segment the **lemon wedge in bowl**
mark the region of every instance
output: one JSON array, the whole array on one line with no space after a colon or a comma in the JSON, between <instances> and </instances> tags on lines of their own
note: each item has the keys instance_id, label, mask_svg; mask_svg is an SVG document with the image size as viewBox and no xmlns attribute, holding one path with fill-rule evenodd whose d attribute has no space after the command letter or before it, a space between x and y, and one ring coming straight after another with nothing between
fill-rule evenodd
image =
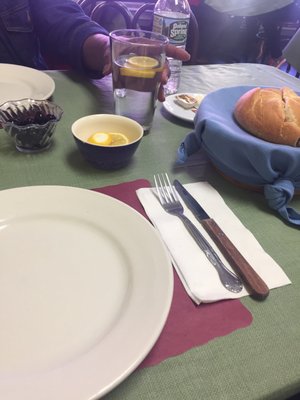
<instances>
[{"instance_id":1,"label":"lemon wedge in bowl","mask_svg":"<svg viewBox=\"0 0 300 400\"><path fill-rule=\"evenodd\" d=\"M111 143L111 135L107 133L97 132L90 136L87 140L87 142L92 144L99 145L110 145Z\"/></svg>"},{"instance_id":2,"label":"lemon wedge in bowl","mask_svg":"<svg viewBox=\"0 0 300 400\"><path fill-rule=\"evenodd\" d=\"M114 170L125 167L131 160L142 140L144 132L143 127L135 121L129 118L120 115L108 114L92 114L80 118L73 122L71 129L72 134L79 151L84 159L93 166L103 170Z\"/></svg>"},{"instance_id":3,"label":"lemon wedge in bowl","mask_svg":"<svg viewBox=\"0 0 300 400\"><path fill-rule=\"evenodd\" d=\"M93 144L101 146L117 146L122 145L130 143L128 139L124 134L120 133L112 133L96 132L87 139L87 142Z\"/></svg>"}]
</instances>

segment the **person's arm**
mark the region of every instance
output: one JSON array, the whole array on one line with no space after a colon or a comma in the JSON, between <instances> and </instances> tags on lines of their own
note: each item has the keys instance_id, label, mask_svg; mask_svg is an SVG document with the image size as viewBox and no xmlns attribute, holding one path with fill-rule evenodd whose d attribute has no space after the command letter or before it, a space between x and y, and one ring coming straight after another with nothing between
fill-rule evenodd
<instances>
[{"instance_id":1,"label":"person's arm","mask_svg":"<svg viewBox=\"0 0 300 400\"><path fill-rule=\"evenodd\" d=\"M96 78L103 76L102 71L102 67L105 62L102 51L107 47L108 39L108 32L98 24L90 19L76 2L72 0L30 0L30 5L34 27L41 41L42 48L51 54L55 55L63 62L69 64L75 69L85 73L90 76Z\"/></svg>"},{"instance_id":2,"label":"person's arm","mask_svg":"<svg viewBox=\"0 0 300 400\"><path fill-rule=\"evenodd\" d=\"M30 0L31 8L35 27L40 38L43 44L47 46L50 50L55 51L62 59L70 64L75 68L82 71L95 78L99 78L111 72L110 47L108 33L99 25L91 20L73 0L34 0ZM189 61L190 55L184 50L168 44L166 53L168 57L172 57L184 61ZM162 76L162 85L167 82L169 75L169 70L167 64ZM160 101L164 101L164 96L163 89L161 86L158 97Z\"/></svg>"}]
</instances>

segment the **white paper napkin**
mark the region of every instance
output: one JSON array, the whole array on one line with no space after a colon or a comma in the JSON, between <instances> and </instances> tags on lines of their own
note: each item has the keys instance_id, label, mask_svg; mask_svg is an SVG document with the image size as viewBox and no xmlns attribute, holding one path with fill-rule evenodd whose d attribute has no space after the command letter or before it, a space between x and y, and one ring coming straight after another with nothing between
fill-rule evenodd
<instances>
[{"instance_id":1,"label":"white paper napkin","mask_svg":"<svg viewBox=\"0 0 300 400\"><path fill-rule=\"evenodd\" d=\"M158 229L171 255L174 266L189 296L198 304L202 302L212 302L224 299L237 298L250 294L244 289L237 295L224 288L219 279L217 272L185 228L180 219L167 213L160 204L153 188L143 188L136 191L137 195L153 225ZM240 252L266 283L270 289L286 285L291 283L289 279L279 265L266 253L250 231L246 228L229 208L216 190L205 181L184 185L194 198L198 201L212 219L216 221ZM199 222L195 218L190 210L183 203L185 214L197 227L214 248L226 266L232 270L228 263Z\"/></svg>"}]
</instances>

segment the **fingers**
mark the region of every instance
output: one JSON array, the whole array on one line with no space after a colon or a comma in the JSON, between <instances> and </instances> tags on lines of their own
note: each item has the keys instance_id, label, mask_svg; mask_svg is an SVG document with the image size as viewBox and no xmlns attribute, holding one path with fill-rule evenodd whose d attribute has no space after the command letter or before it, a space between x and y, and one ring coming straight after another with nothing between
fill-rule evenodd
<instances>
[{"instance_id":1,"label":"fingers","mask_svg":"<svg viewBox=\"0 0 300 400\"><path fill-rule=\"evenodd\" d=\"M83 63L87 69L99 72L103 70L103 66L109 64L110 60L110 50L109 37L105 35L99 34L92 34L85 40L83 44L82 51Z\"/></svg>"},{"instance_id":2,"label":"fingers","mask_svg":"<svg viewBox=\"0 0 300 400\"><path fill-rule=\"evenodd\" d=\"M179 48L173 45L169 44L166 49L166 53L167 57L169 57L177 59L181 61L188 61L190 58L190 54L185 50L181 48ZM168 61L165 62L164 68L162 72L161 81L161 83L158 94L158 100L162 102L165 101L164 85L166 84L171 74Z\"/></svg>"},{"instance_id":3,"label":"fingers","mask_svg":"<svg viewBox=\"0 0 300 400\"><path fill-rule=\"evenodd\" d=\"M111 64L106 64L105 66L104 64L103 70L102 72L103 76L109 75L112 71L112 69Z\"/></svg>"},{"instance_id":4,"label":"fingers","mask_svg":"<svg viewBox=\"0 0 300 400\"><path fill-rule=\"evenodd\" d=\"M168 61L166 61L166 62L163 69L161 77L161 82L158 94L158 100L162 102L165 101L164 87L163 86L167 83L169 78L171 74Z\"/></svg>"},{"instance_id":5,"label":"fingers","mask_svg":"<svg viewBox=\"0 0 300 400\"><path fill-rule=\"evenodd\" d=\"M111 52L109 39L107 38L106 44L104 45L103 46L104 51L103 52L103 67L102 72L104 76L105 76L111 73L112 72L111 57Z\"/></svg>"},{"instance_id":6,"label":"fingers","mask_svg":"<svg viewBox=\"0 0 300 400\"><path fill-rule=\"evenodd\" d=\"M168 44L166 48L166 53L167 57L169 57L177 59L183 61L187 61L190 59L190 55L185 49L177 47L171 44Z\"/></svg>"},{"instance_id":7,"label":"fingers","mask_svg":"<svg viewBox=\"0 0 300 400\"><path fill-rule=\"evenodd\" d=\"M164 88L162 84L161 84L159 88L158 95L158 99L160 102L164 102L165 100Z\"/></svg>"},{"instance_id":8,"label":"fingers","mask_svg":"<svg viewBox=\"0 0 300 400\"><path fill-rule=\"evenodd\" d=\"M102 71L103 75L105 76L111 73L112 72L111 57L110 48L107 48L104 53L104 63Z\"/></svg>"},{"instance_id":9,"label":"fingers","mask_svg":"<svg viewBox=\"0 0 300 400\"><path fill-rule=\"evenodd\" d=\"M164 86L166 84L171 74L171 71L170 70L168 61L166 61L166 62L163 69L161 78L161 82Z\"/></svg>"}]
</instances>

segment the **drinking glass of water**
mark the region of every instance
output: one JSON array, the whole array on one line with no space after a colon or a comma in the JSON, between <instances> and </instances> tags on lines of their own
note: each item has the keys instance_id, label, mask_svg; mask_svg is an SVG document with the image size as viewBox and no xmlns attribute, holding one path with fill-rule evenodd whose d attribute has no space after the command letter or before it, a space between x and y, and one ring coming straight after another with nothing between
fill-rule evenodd
<instances>
[{"instance_id":1,"label":"drinking glass of water","mask_svg":"<svg viewBox=\"0 0 300 400\"><path fill-rule=\"evenodd\" d=\"M168 43L168 39L162 35L147 31L133 29L113 30L110 35L112 54L112 71L113 87L115 106L115 114L122 115L130 118L141 124L145 132L150 130L156 105L161 76L166 58L165 50Z\"/></svg>"}]
</instances>

